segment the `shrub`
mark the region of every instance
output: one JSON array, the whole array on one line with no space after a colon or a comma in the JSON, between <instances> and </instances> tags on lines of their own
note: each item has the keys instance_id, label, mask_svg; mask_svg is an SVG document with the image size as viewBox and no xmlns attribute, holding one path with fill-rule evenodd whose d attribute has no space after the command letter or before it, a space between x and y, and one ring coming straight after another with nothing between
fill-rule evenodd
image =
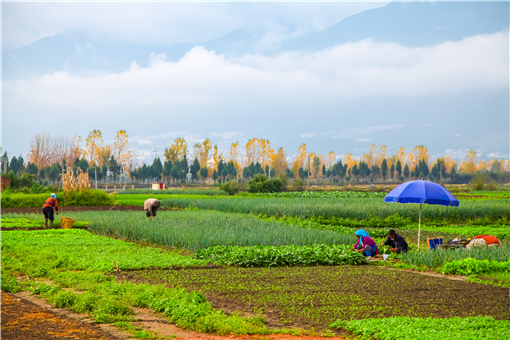
<instances>
[{"instance_id":1,"label":"shrub","mask_svg":"<svg viewBox=\"0 0 510 340\"><path fill-rule=\"evenodd\" d=\"M259 174L254 176L254 178L248 182L249 187L248 188L248 192L253 193L264 193L279 192L282 190L283 184L281 180L277 178L275 179L268 179L265 175Z\"/></svg>"},{"instance_id":2,"label":"shrub","mask_svg":"<svg viewBox=\"0 0 510 340\"><path fill-rule=\"evenodd\" d=\"M221 190L226 192L230 195L233 195L240 192L241 191L241 187L237 181L231 180L233 181L230 181L221 185L220 188Z\"/></svg>"}]
</instances>

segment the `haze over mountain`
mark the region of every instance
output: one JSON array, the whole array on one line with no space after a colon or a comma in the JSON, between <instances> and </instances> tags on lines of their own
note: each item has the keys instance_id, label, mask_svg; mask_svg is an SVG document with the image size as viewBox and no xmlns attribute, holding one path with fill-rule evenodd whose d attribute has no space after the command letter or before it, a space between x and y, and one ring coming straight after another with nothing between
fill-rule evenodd
<instances>
[{"instance_id":1,"label":"haze over mountain","mask_svg":"<svg viewBox=\"0 0 510 340\"><path fill-rule=\"evenodd\" d=\"M14 115L47 112L59 117L79 116L91 110L102 119L98 122L84 121L78 134L87 135L86 129L101 128L105 131L126 128L139 141L137 149L161 147L170 143L174 135L188 134L191 142L209 137L226 147L234 140L245 140L257 136L276 141L292 154L303 141L319 152L335 151L339 154L366 150L369 143L385 144L392 148L425 144L433 153L456 152L461 155L461 150L473 148L486 155L508 155L508 46L509 2L393 2L383 6L376 5L320 30L309 32L285 23L238 28L225 35L198 43L187 41L178 44L152 39L133 41L106 34L91 34L86 30L66 29L25 46L2 53L4 92L4 120L3 146L24 154L27 146L19 147L16 138L28 139L45 127L38 123L22 131L17 129ZM148 109L156 121L172 121L171 132L156 126L157 137L151 137L150 128L136 126L137 117ZM55 130L72 131L71 127L60 122L48 126ZM95 93L94 88L118 77L101 93ZM259 118L243 123L235 120L241 111L243 117ZM4 29L2 38L7 39L14 29ZM121 84L131 84L135 76L138 84L123 89ZM133 126L111 126L120 120ZM310 121L310 111L321 118ZM105 90L111 91L109 99L102 98ZM399 139L388 135L389 130L399 134ZM266 118L271 119L271 124L260 123ZM2 13L9 19L9 9ZM266 18L259 14L261 24ZM318 13L322 4L316 4Z\"/></svg>"}]
</instances>

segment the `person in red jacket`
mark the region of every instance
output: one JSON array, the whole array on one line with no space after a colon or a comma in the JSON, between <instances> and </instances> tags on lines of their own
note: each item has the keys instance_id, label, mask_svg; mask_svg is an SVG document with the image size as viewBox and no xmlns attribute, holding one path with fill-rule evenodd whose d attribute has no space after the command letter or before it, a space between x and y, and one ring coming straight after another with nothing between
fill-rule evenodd
<instances>
[{"instance_id":1,"label":"person in red jacket","mask_svg":"<svg viewBox=\"0 0 510 340\"><path fill-rule=\"evenodd\" d=\"M45 219L45 228L48 228L48 220L50 221L49 228L53 228L54 214L54 209L56 212L58 216L58 208L57 195L53 192L48 199L44 203L42 211L44 215Z\"/></svg>"}]
</instances>

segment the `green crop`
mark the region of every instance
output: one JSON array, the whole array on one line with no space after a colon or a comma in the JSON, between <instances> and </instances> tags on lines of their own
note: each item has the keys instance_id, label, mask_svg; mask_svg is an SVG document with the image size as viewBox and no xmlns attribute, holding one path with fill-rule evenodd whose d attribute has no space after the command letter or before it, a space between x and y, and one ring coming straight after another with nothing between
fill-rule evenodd
<instances>
[{"instance_id":1,"label":"green crop","mask_svg":"<svg viewBox=\"0 0 510 340\"><path fill-rule=\"evenodd\" d=\"M58 202L59 206L89 206L112 205L115 203L114 198L103 191L99 190L87 190L83 191L67 194L65 201L63 194L59 193ZM2 208L21 207L42 207L45 201L49 198L49 194L24 194L18 193L16 194L2 195L1 200L1 204Z\"/></svg>"},{"instance_id":2,"label":"green crop","mask_svg":"<svg viewBox=\"0 0 510 340\"><path fill-rule=\"evenodd\" d=\"M218 246L199 250L194 253L194 258L208 260L214 263L247 267L271 267L301 265L339 265L348 264L355 265L367 263L366 259L361 253L350 251L350 246L320 245L300 246L288 245L279 247L265 246L240 247Z\"/></svg>"},{"instance_id":3,"label":"green crop","mask_svg":"<svg viewBox=\"0 0 510 340\"><path fill-rule=\"evenodd\" d=\"M337 321L329 326L333 328L343 328L350 331L364 339L394 340L398 339L405 340L427 340L446 339L450 340L483 339L507 339L510 335L510 320L496 320L492 317L488 316L479 316L477 317L455 317L447 319L435 318L399 317L349 321Z\"/></svg>"},{"instance_id":4,"label":"green crop","mask_svg":"<svg viewBox=\"0 0 510 340\"><path fill-rule=\"evenodd\" d=\"M471 275L476 274L490 273L497 272L505 272L510 273L510 260L505 262L494 261L484 260L479 260L472 258L468 258L461 260L456 260L446 263L443 268L442 273L445 274Z\"/></svg>"},{"instance_id":5,"label":"green crop","mask_svg":"<svg viewBox=\"0 0 510 340\"><path fill-rule=\"evenodd\" d=\"M16 218L9 218L1 217L1 226L3 229L6 228L20 227L25 228L39 228L44 227L44 219L38 219ZM87 227L89 223L84 221L75 221L72 227ZM61 226L61 221L57 218L52 225L57 228ZM36 217L41 218L41 214Z\"/></svg>"},{"instance_id":6,"label":"green crop","mask_svg":"<svg viewBox=\"0 0 510 340\"><path fill-rule=\"evenodd\" d=\"M500 247L492 247L488 248L478 247L470 249L470 250L462 248L453 250L433 250L423 249L419 251L412 251L402 254L402 262L412 265L419 266L426 266L432 268L441 268L448 262L470 258L473 258L479 260L485 260L506 262L510 260L510 246L502 246Z\"/></svg>"},{"instance_id":7,"label":"green crop","mask_svg":"<svg viewBox=\"0 0 510 340\"><path fill-rule=\"evenodd\" d=\"M354 244L357 238L352 234L345 234L323 230L306 229L277 222L269 222L261 220L254 216L239 214L229 214L211 211L190 211L168 212L158 212L156 219L148 220L142 212L122 212L90 213L90 230L101 235L110 235L134 241L142 241L155 244L180 248L192 251L218 245L239 246L269 245L274 246L286 245L337 244Z\"/></svg>"},{"instance_id":8,"label":"green crop","mask_svg":"<svg viewBox=\"0 0 510 340\"><path fill-rule=\"evenodd\" d=\"M115 195L116 203L118 205L128 205L143 206L145 201L150 198L155 198L161 201L165 199L173 198L177 197L182 198L196 199L194 198L207 199L217 198L222 199L231 199L235 197L231 196L217 195L213 196L196 194L192 195L185 195L165 194L157 192L152 194L127 194L127 195L120 193Z\"/></svg>"},{"instance_id":9,"label":"green crop","mask_svg":"<svg viewBox=\"0 0 510 340\"><path fill-rule=\"evenodd\" d=\"M156 248L144 247L132 243L96 235L84 230L76 229L67 230L57 229L55 230L16 231L2 231L2 252L14 252L15 258L22 259L24 263L29 263L30 275L47 272L53 268L63 268L102 271L113 271L113 261L119 264L119 269L137 269L155 266L165 268L176 266L187 266L204 264L204 261L197 260L182 256L177 252L162 251Z\"/></svg>"},{"instance_id":10,"label":"green crop","mask_svg":"<svg viewBox=\"0 0 510 340\"><path fill-rule=\"evenodd\" d=\"M395 214L418 222L418 215L419 205L412 204L385 203L382 198L347 199L323 198L295 198L291 200L284 198L261 199L236 197L232 199L221 199L217 198L203 199L181 198L170 198L162 200L162 206L170 208L194 208L215 210L234 213L248 213L275 216L295 216L303 218L308 218L312 216L322 216L326 218L338 217L361 220L377 216L383 219ZM500 219L510 220L510 210L505 200L488 200L484 201L465 201L458 207L448 207L423 204L422 222L441 221L448 221L452 223L460 223L475 218L486 218L488 222Z\"/></svg>"},{"instance_id":11,"label":"green crop","mask_svg":"<svg viewBox=\"0 0 510 340\"><path fill-rule=\"evenodd\" d=\"M249 197L267 197L274 198L272 197L285 198L384 198L387 194L383 192L373 192L375 193L367 192L341 191L303 191L301 192L288 192L266 193L242 193L238 196Z\"/></svg>"}]
</instances>

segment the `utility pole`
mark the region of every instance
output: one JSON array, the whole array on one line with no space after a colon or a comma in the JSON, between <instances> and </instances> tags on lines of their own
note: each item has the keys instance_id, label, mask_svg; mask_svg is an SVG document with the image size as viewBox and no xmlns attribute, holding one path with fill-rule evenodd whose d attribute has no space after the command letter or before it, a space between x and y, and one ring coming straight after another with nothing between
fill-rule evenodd
<instances>
[{"instance_id":1,"label":"utility pole","mask_svg":"<svg viewBox=\"0 0 510 340\"><path fill-rule=\"evenodd\" d=\"M440 166L440 185L443 186L444 186L442 173L442 169L444 160L442 159L439 160Z\"/></svg>"}]
</instances>

